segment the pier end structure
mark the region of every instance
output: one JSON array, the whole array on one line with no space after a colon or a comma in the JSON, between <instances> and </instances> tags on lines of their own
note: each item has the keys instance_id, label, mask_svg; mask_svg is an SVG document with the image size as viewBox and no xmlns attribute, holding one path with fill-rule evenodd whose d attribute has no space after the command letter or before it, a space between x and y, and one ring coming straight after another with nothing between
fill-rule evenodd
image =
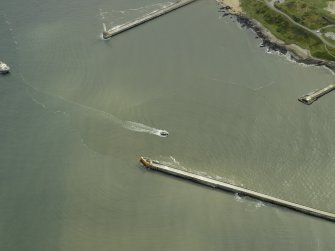
<instances>
[{"instance_id":1,"label":"pier end structure","mask_svg":"<svg viewBox=\"0 0 335 251\"><path fill-rule=\"evenodd\" d=\"M310 105L314 102L321 97L334 90L335 90L335 85L333 84L330 85L324 88L313 91L297 99L301 102L305 104Z\"/></svg>"},{"instance_id":2,"label":"pier end structure","mask_svg":"<svg viewBox=\"0 0 335 251\"><path fill-rule=\"evenodd\" d=\"M136 19L125 23L114 27L108 30L104 30L102 34L104 39L108 39L114 36L127 30L131 29L144 23L149 21L166 14L182 7L192 3L199 0L177 0L177 1L161 9L156 10Z\"/></svg>"},{"instance_id":3,"label":"pier end structure","mask_svg":"<svg viewBox=\"0 0 335 251\"><path fill-rule=\"evenodd\" d=\"M144 167L164 173L177 177L185 179L208 186L214 188L238 194L243 196L247 196L251 198L270 203L274 205L280 206L302 213L329 221L335 222L335 214L305 206L277 198L234 185L221 181L209 178L196 174L185 171L161 164L159 161L152 160L148 158L144 157L140 157L140 162Z\"/></svg>"},{"instance_id":4,"label":"pier end structure","mask_svg":"<svg viewBox=\"0 0 335 251\"><path fill-rule=\"evenodd\" d=\"M103 39L108 39L112 37L114 35L108 31L103 31L102 33Z\"/></svg>"}]
</instances>

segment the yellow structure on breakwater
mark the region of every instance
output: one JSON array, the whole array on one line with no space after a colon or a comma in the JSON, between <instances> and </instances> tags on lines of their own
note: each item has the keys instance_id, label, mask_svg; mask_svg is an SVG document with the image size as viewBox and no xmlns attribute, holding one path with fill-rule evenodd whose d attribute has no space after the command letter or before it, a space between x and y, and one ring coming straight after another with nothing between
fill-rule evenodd
<instances>
[{"instance_id":1,"label":"yellow structure on breakwater","mask_svg":"<svg viewBox=\"0 0 335 251\"><path fill-rule=\"evenodd\" d=\"M184 6L194 2L198 0L177 0L177 1L161 9L153 11L141 17L136 19L117 26L112 28L109 30L104 30L103 33L103 37L104 39L108 39L115 35L135 27L146 22L151 20L168 13Z\"/></svg>"},{"instance_id":2,"label":"yellow structure on breakwater","mask_svg":"<svg viewBox=\"0 0 335 251\"><path fill-rule=\"evenodd\" d=\"M205 177L200 175L181 170L161 164L159 161L152 160L148 158L144 157L140 157L140 162L147 168L155 170L174 176L182 178L196 182L204 185L223 190L240 194L238 195L246 196L263 201L291 209L305 214L320 218L331 221L335 221L335 214L323 211L308 207L284 200L260 193L224 182Z\"/></svg>"}]
</instances>

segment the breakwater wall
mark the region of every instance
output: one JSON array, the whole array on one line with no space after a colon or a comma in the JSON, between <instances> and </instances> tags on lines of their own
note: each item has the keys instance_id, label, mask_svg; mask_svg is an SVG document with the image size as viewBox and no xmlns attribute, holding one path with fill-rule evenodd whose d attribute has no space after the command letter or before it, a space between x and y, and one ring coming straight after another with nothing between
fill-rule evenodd
<instances>
[{"instance_id":1,"label":"breakwater wall","mask_svg":"<svg viewBox=\"0 0 335 251\"><path fill-rule=\"evenodd\" d=\"M299 98L298 100L303 103L309 105L311 104L318 99L328 93L334 90L335 90L335 85L330 85L326 87L318 90L316 90Z\"/></svg>"},{"instance_id":2,"label":"breakwater wall","mask_svg":"<svg viewBox=\"0 0 335 251\"><path fill-rule=\"evenodd\" d=\"M198 183L211 187L239 194L240 195L245 196L266 202L267 202L303 213L312 216L320 218L326 220L335 222L335 214L308 207L295 203L284 200L260 193L244 188L237 186L229 184L225 182L220 181L205 177L185 171L181 170L161 164L160 162L149 159L141 156L140 161L145 167L165 173L174 176L182 178Z\"/></svg>"},{"instance_id":3,"label":"breakwater wall","mask_svg":"<svg viewBox=\"0 0 335 251\"><path fill-rule=\"evenodd\" d=\"M149 21L158 17L166 14L177 9L194 2L198 0L177 0L177 1L161 9L153 11L143 16L136 19L117 26L103 32L103 38L106 39L111 38L111 37L130 29Z\"/></svg>"}]
</instances>

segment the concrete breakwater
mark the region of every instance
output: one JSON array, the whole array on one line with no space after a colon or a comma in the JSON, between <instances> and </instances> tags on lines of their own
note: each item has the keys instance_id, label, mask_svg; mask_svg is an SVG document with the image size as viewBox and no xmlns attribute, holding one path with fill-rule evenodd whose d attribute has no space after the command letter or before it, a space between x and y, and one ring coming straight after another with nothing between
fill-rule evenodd
<instances>
[{"instance_id":1,"label":"concrete breakwater","mask_svg":"<svg viewBox=\"0 0 335 251\"><path fill-rule=\"evenodd\" d=\"M149 159L150 158L140 157L140 162L147 168L155 170L174 176L182 178L198 183L211 187L239 194L239 195L246 196L262 201L267 202L303 213L309 215L330 221L335 221L335 214L323 211L291 202L284 200L260 193L244 188L206 177L164 165L157 161Z\"/></svg>"},{"instance_id":2,"label":"concrete breakwater","mask_svg":"<svg viewBox=\"0 0 335 251\"><path fill-rule=\"evenodd\" d=\"M184 6L194 2L198 0L177 0L176 2L169 5L168 6L158 10L153 11L143 16L136 19L117 26L112 28L108 30L103 31L103 38L106 39L110 38L113 36L118 34L135 27L146 22L151 20L168 13Z\"/></svg>"},{"instance_id":3,"label":"concrete breakwater","mask_svg":"<svg viewBox=\"0 0 335 251\"><path fill-rule=\"evenodd\" d=\"M309 105L313 103L315 101L321 97L334 90L335 90L335 85L330 85L326 87L318 90L316 90L301 97L298 100L303 103Z\"/></svg>"}]
</instances>

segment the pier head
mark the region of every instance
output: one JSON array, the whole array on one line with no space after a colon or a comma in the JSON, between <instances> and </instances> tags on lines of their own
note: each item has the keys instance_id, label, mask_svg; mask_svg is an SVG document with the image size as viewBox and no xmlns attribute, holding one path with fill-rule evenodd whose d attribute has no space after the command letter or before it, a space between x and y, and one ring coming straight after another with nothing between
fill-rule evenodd
<instances>
[{"instance_id":1,"label":"pier head","mask_svg":"<svg viewBox=\"0 0 335 251\"><path fill-rule=\"evenodd\" d=\"M102 33L103 39L108 39L112 37L114 35L108 31L103 31Z\"/></svg>"}]
</instances>

